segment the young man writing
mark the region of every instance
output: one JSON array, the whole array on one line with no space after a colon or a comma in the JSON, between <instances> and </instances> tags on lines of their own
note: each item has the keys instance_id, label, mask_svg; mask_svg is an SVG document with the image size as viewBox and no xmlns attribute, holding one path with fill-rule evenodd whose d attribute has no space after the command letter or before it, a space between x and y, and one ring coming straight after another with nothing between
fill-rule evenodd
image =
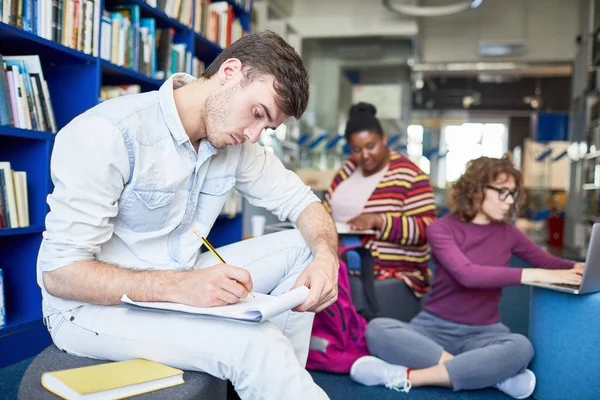
<instances>
[{"instance_id":1,"label":"young man writing","mask_svg":"<svg viewBox=\"0 0 600 400\"><path fill-rule=\"evenodd\" d=\"M255 143L263 129L280 125L290 116L300 117L308 103L308 76L299 55L276 34L268 32L246 36L224 50L198 80L186 74L174 74L158 91L106 101L77 117L57 134L51 162L51 174L55 189L48 199L50 208L38 261L38 281L42 289L44 318L56 346L72 354L111 360L120 360L141 357L188 370L202 371L231 381L242 399L327 399L326 395L312 380L305 367L313 315L337 299L337 237L333 223L313 193L273 155ZM293 312L284 313L266 324L248 325L217 319L138 311L117 307L123 294L136 301L168 301L206 307L236 303L250 292L279 294L301 285L310 287L308 299ZM219 254L230 264L221 264L209 253L199 253L201 243L192 231L207 237L225 201L225 194L235 187L253 204L268 209L280 218L294 221L300 229L252 239L219 249Z\"/></svg>"}]
</instances>

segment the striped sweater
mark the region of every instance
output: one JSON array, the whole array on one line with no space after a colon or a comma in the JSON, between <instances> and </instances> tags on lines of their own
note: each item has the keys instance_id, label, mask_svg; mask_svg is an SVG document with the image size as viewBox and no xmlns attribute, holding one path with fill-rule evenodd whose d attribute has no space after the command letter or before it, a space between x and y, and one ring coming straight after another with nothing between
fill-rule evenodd
<instances>
[{"instance_id":1,"label":"striped sweater","mask_svg":"<svg viewBox=\"0 0 600 400\"><path fill-rule=\"evenodd\" d=\"M426 227L435 220L435 207L433 193L428 176L406 157L390 150L390 158L388 171L377 185L364 207L362 213L379 213L383 215L384 223L380 232L376 235L364 236L361 240L365 248L369 249L375 261L376 278L380 280L393 278L403 279L417 297L421 297L429 290L431 273L429 266L430 250L426 240ZM327 210L331 213L330 200L338 185L352 174L358 165L349 158L335 176L331 185L324 197L323 203Z\"/></svg>"}]
</instances>

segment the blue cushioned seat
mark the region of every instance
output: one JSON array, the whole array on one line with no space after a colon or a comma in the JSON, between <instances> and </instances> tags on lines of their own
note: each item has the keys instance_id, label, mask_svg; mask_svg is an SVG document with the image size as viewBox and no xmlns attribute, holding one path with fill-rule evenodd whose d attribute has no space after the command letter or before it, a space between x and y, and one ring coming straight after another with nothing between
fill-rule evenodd
<instances>
[{"instance_id":1,"label":"blue cushioned seat","mask_svg":"<svg viewBox=\"0 0 600 400\"><path fill-rule=\"evenodd\" d=\"M39 354L32 362L23 376L19 390L18 400L52 400L60 398L44 388L41 383L41 377L43 373L51 371L82 367L105 363L106 361L74 356L61 351L56 346L51 345ZM183 376L184 384L132 397L141 400L202 399L227 400L227 381L219 379L207 374L199 372L190 372L186 371Z\"/></svg>"},{"instance_id":2,"label":"blue cushioned seat","mask_svg":"<svg viewBox=\"0 0 600 400\"><path fill-rule=\"evenodd\" d=\"M529 333L535 352L531 367L537 378L537 385L533 397L539 400L561 400L570 399L591 400L600 399L600 293L577 295L540 288L532 287Z\"/></svg>"}]
</instances>

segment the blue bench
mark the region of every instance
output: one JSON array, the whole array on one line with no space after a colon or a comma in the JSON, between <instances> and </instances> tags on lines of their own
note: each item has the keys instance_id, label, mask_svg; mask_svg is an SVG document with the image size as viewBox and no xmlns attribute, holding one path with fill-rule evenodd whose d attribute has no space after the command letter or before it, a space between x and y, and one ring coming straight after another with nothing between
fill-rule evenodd
<instances>
[{"instance_id":1,"label":"blue bench","mask_svg":"<svg viewBox=\"0 0 600 400\"><path fill-rule=\"evenodd\" d=\"M532 291L529 336L535 350L535 355L530 367L537 377L536 390L532 396L539 400L557 400L572 399L591 400L600 399L600 293L577 295L546 289L534 287Z\"/></svg>"}]
</instances>

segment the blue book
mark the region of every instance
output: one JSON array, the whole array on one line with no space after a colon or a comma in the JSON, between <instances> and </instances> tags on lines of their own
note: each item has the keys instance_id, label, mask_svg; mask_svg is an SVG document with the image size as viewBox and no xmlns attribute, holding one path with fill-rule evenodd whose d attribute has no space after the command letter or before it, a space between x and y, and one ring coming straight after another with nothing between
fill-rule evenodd
<instances>
[{"instance_id":1,"label":"blue book","mask_svg":"<svg viewBox=\"0 0 600 400\"><path fill-rule=\"evenodd\" d=\"M23 29L27 32L32 32L32 28L33 0L23 0L22 7L22 11Z\"/></svg>"},{"instance_id":2,"label":"blue book","mask_svg":"<svg viewBox=\"0 0 600 400\"><path fill-rule=\"evenodd\" d=\"M3 272L1 268L0 270L0 328L4 327L6 324L6 313L5 304L4 291L3 276Z\"/></svg>"},{"instance_id":3,"label":"blue book","mask_svg":"<svg viewBox=\"0 0 600 400\"><path fill-rule=\"evenodd\" d=\"M143 27L148 28L149 32L150 40L151 44L150 55L151 59L150 63L151 77L156 77L156 39L156 23L154 19L150 18L142 18L140 22L140 26Z\"/></svg>"},{"instance_id":4,"label":"blue book","mask_svg":"<svg viewBox=\"0 0 600 400\"><path fill-rule=\"evenodd\" d=\"M139 45L140 11L140 7L137 5L120 5L109 8L109 11L121 13L124 18L128 18L131 24L129 28L127 46L128 61L126 64L132 69L139 72Z\"/></svg>"}]
</instances>

